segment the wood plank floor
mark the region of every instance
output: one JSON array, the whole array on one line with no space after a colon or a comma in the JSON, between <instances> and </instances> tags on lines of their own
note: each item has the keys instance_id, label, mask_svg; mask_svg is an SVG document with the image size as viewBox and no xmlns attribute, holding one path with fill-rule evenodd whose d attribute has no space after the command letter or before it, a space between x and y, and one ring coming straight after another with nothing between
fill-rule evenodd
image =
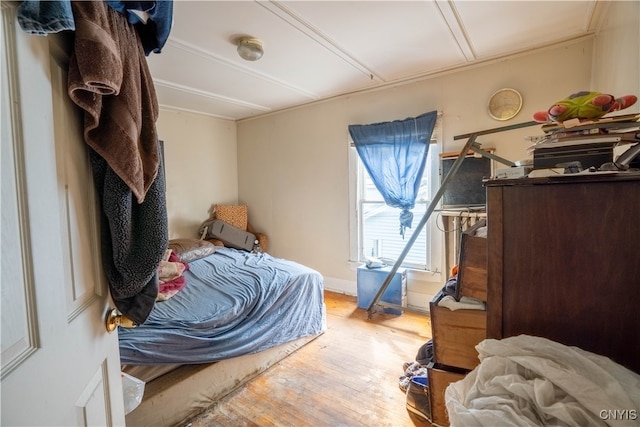
<instances>
[{"instance_id":1,"label":"wood plank floor","mask_svg":"<svg viewBox=\"0 0 640 427\"><path fill-rule=\"evenodd\" d=\"M355 297L329 292L325 292L325 301L327 308L327 331L322 335L217 403L202 414L186 423L185 427L199 427L222 426L227 427L279 426L306 427L339 426L343 427L372 426L379 427L430 426L406 410L404 394L399 387L397 379L404 374L403 362L413 362L420 346L430 339L431 331L428 315L406 312L399 316L376 312L369 320L366 310L357 308Z\"/></svg>"}]
</instances>

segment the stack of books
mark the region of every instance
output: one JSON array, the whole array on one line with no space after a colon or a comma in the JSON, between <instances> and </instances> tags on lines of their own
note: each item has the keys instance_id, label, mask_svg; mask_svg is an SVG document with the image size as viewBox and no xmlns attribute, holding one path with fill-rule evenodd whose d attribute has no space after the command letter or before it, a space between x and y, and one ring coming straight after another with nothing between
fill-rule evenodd
<instances>
[{"instance_id":1,"label":"stack of books","mask_svg":"<svg viewBox=\"0 0 640 427\"><path fill-rule=\"evenodd\" d=\"M577 166L582 169L594 168L598 169L604 164L613 162L614 147L625 144L634 144L640 142L640 114L631 114L594 120L568 121L557 124L546 124L541 127L545 135L528 148L533 154L533 169L554 168L565 168L569 166Z\"/></svg>"}]
</instances>

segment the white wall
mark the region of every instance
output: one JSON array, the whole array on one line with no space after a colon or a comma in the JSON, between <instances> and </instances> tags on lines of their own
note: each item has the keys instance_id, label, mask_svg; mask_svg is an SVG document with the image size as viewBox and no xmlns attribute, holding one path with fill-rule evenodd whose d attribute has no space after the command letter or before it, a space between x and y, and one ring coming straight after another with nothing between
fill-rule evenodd
<instances>
[{"instance_id":1,"label":"white wall","mask_svg":"<svg viewBox=\"0 0 640 427\"><path fill-rule=\"evenodd\" d=\"M640 96L640 41L640 1L617 1L615 2L607 2L607 12L602 23L602 28L598 33L596 38L593 68L593 89L619 96L630 94ZM626 114L640 111L640 102L625 111Z\"/></svg>"},{"instance_id":2,"label":"white wall","mask_svg":"<svg viewBox=\"0 0 640 427\"><path fill-rule=\"evenodd\" d=\"M434 110L442 111L444 151L460 151L466 140L454 141L454 136L471 132L530 121L534 111L545 110L555 101L578 90L589 89L593 42L589 39L559 47L428 79L423 81L338 98L279 113L238 122L239 199L249 205L253 224L270 235L270 253L276 256L292 259L316 269L324 275L328 287L355 292L355 270L349 262L349 212L348 125L401 119ZM525 136L541 134L539 126L485 136L477 139L486 147L497 147L496 154L514 161L527 157ZM494 121L486 112L487 101L492 93L503 87L511 87L520 91L524 99L523 110L513 119L506 122ZM409 302L427 298L433 293L433 287L409 281Z\"/></svg>"},{"instance_id":3,"label":"white wall","mask_svg":"<svg viewBox=\"0 0 640 427\"><path fill-rule=\"evenodd\" d=\"M236 130L236 122L200 115L177 112L161 109L157 126L160 139L164 140L165 152L167 191L167 206L169 221L169 238L188 237L196 237L199 226L209 215L210 205L217 203L236 203L238 194L238 180Z\"/></svg>"}]
</instances>

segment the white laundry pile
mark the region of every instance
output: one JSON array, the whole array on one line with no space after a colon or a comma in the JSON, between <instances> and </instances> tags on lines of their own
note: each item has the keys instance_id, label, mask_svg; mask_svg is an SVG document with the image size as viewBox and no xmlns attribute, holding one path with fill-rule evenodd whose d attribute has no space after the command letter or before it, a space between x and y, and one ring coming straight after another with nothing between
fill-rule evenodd
<instances>
[{"instance_id":1,"label":"white laundry pile","mask_svg":"<svg viewBox=\"0 0 640 427\"><path fill-rule=\"evenodd\" d=\"M449 385L445 392L446 406L452 426L582 426L640 426L640 376L607 358L575 347L569 347L544 338L521 335L500 340L486 339L476 346L481 363L462 380Z\"/></svg>"}]
</instances>

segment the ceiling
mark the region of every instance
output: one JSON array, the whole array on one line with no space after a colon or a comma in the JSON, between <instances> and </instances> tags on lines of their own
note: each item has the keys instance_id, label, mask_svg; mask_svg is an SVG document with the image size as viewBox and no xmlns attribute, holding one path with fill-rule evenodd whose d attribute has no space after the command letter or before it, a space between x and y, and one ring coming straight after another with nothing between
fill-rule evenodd
<instances>
[{"instance_id":1,"label":"ceiling","mask_svg":"<svg viewBox=\"0 0 640 427\"><path fill-rule=\"evenodd\" d=\"M175 0L171 34L161 53L149 55L148 60L161 107L177 111L195 112L225 119L240 120L344 94L422 78L583 37L593 33L606 5L603 0L543 1L423 0L401 1L195 1ZM259 38L264 46L264 55L259 61L246 61L237 56L235 40L242 35Z\"/></svg>"}]
</instances>

